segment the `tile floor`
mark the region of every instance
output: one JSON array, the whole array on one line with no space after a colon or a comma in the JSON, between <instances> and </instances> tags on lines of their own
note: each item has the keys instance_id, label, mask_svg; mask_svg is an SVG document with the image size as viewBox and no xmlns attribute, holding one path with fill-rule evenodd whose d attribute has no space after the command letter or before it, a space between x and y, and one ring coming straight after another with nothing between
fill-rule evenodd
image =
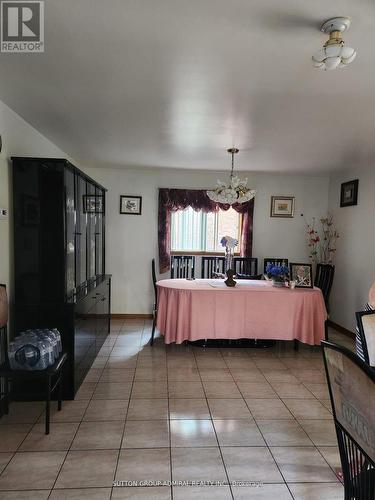
<instances>
[{"instance_id":1,"label":"tile floor","mask_svg":"<svg viewBox=\"0 0 375 500\"><path fill-rule=\"evenodd\" d=\"M43 403L13 403L10 415L0 419L0 500L63 500L149 499L162 500L214 499L343 500L343 489L335 474L340 466L332 417L320 350L302 346L297 354L288 343L280 343L269 349L205 349L182 345L165 347L161 339L157 339L153 348L149 347L150 322L137 320L114 320L108 337L78 393L75 401L65 402L61 412L54 410L50 436L44 436ZM138 485L112 487L114 480ZM348 340L333 332L336 341L348 344ZM182 482L171 487L162 483ZM147 487L142 481L156 483Z\"/></svg>"}]
</instances>

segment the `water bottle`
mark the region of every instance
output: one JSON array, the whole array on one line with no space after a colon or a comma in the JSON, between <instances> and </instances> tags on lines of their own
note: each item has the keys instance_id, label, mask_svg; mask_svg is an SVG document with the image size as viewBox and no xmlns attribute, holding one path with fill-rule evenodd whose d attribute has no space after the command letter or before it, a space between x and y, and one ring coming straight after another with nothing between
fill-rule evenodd
<instances>
[{"instance_id":1,"label":"water bottle","mask_svg":"<svg viewBox=\"0 0 375 500\"><path fill-rule=\"evenodd\" d=\"M57 343L57 341L54 334L49 330L45 329L37 332L39 337L44 339L48 343L49 341L52 346L53 357L54 361L58 359L59 355Z\"/></svg>"},{"instance_id":2,"label":"water bottle","mask_svg":"<svg viewBox=\"0 0 375 500\"><path fill-rule=\"evenodd\" d=\"M55 361L55 352L53 343L52 338L48 335L42 330L39 330L35 331L36 336L41 344L40 343L40 347L43 351L43 356L44 356L46 360L47 366L51 366Z\"/></svg>"},{"instance_id":3,"label":"water bottle","mask_svg":"<svg viewBox=\"0 0 375 500\"><path fill-rule=\"evenodd\" d=\"M58 346L59 354L61 354L62 350L62 344L61 335L58 329L56 328L52 329L52 331L55 334Z\"/></svg>"},{"instance_id":4,"label":"water bottle","mask_svg":"<svg viewBox=\"0 0 375 500\"><path fill-rule=\"evenodd\" d=\"M9 343L8 348L8 354L9 364L11 369L16 369L15 353L17 349L17 342L15 341L13 341Z\"/></svg>"}]
</instances>

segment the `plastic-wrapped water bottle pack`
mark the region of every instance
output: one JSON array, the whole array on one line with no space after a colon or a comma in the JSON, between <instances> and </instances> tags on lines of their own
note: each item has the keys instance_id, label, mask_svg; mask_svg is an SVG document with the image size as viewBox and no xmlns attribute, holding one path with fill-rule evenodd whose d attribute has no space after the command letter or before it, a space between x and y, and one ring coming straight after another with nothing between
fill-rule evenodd
<instances>
[{"instance_id":1,"label":"plastic-wrapped water bottle pack","mask_svg":"<svg viewBox=\"0 0 375 500\"><path fill-rule=\"evenodd\" d=\"M54 363L59 357L62 351L61 335L57 329L36 329L23 332L9 343L8 352L8 356L11 369L18 370L43 370Z\"/></svg>"}]
</instances>

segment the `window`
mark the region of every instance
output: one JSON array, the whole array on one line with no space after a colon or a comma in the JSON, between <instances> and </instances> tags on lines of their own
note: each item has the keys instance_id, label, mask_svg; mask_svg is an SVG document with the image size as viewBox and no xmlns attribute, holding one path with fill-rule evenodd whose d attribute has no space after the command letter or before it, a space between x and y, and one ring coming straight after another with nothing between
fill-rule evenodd
<instances>
[{"instance_id":1,"label":"window","mask_svg":"<svg viewBox=\"0 0 375 500\"><path fill-rule=\"evenodd\" d=\"M190 206L186 209L171 213L171 252L187 252L208 253L223 252L223 248L220 243L221 238L225 235L232 236L240 241L241 225L241 215L232 208L226 211L213 212L207 213L200 211L194 211ZM234 249L237 254L240 250L239 245Z\"/></svg>"}]
</instances>

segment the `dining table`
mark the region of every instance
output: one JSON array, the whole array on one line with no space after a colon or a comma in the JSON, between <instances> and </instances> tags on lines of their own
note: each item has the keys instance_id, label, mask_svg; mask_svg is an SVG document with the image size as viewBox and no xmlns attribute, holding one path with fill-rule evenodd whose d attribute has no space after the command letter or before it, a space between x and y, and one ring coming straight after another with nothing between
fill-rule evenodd
<instances>
[{"instance_id":1,"label":"dining table","mask_svg":"<svg viewBox=\"0 0 375 500\"><path fill-rule=\"evenodd\" d=\"M327 314L323 295L319 288L303 288L275 287L270 280L237 280L235 287L227 287L223 279L164 279L157 282L157 328L163 336L166 344L207 339L250 339L295 340L312 345L318 345L324 339Z\"/></svg>"}]
</instances>

